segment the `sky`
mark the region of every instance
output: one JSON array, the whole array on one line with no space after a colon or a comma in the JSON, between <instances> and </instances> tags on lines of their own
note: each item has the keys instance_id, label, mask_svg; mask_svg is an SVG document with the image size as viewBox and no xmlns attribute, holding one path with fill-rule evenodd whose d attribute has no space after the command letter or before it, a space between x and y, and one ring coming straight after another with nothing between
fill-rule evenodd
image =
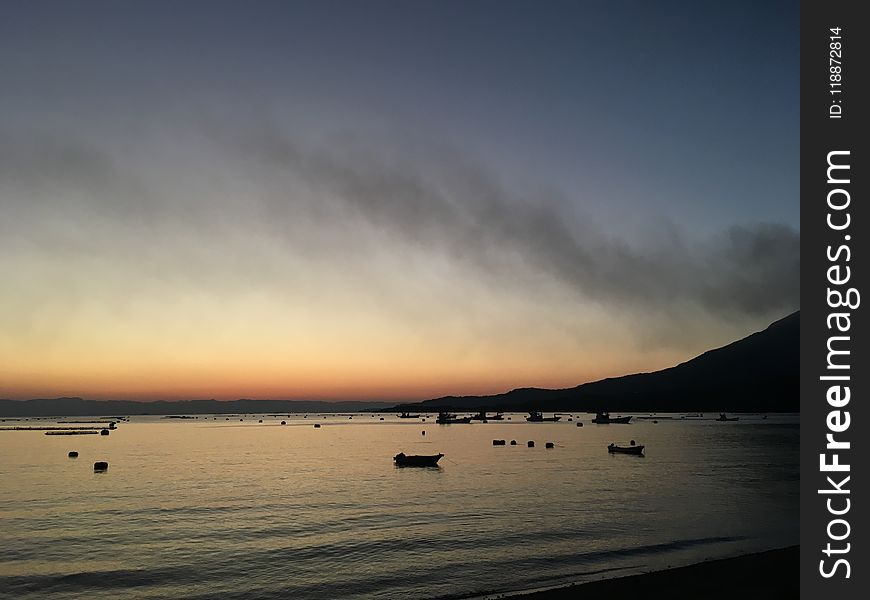
<instances>
[{"instance_id":1,"label":"sky","mask_svg":"<svg viewBox=\"0 0 870 600\"><path fill-rule=\"evenodd\" d=\"M0 398L79 396L96 399L275 398L298 399L422 399L449 394L497 393L517 387L567 387L599 378L666 367L755 331L799 308L799 2L487 1L242 2L6 1L0 21Z\"/></svg>"}]
</instances>

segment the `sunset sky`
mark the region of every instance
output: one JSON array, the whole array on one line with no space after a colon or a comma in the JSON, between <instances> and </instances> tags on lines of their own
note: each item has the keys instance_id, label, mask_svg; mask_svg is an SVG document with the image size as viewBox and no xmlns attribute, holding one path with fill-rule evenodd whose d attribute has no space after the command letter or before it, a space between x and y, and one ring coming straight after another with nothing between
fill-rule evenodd
<instances>
[{"instance_id":1,"label":"sunset sky","mask_svg":"<svg viewBox=\"0 0 870 600\"><path fill-rule=\"evenodd\" d=\"M662 368L755 331L799 308L798 2L192 2L5 1L0 26L0 398L71 396L136 399L218 398L421 399L447 394L493 393L524 386L565 387L606 376Z\"/></svg>"}]
</instances>

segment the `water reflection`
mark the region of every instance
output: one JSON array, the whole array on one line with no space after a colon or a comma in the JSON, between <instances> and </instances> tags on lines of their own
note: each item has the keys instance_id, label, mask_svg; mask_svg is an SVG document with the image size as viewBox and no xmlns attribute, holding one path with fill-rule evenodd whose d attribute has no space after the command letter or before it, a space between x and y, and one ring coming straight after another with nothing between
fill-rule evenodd
<instances>
[{"instance_id":1,"label":"water reflection","mask_svg":"<svg viewBox=\"0 0 870 600\"><path fill-rule=\"evenodd\" d=\"M54 598L126 594L144 598L172 596L351 598L453 595L557 583L603 572L618 574L797 543L798 489L798 419L790 416L742 416L738 422L669 419L639 420L630 425L592 425L588 415L573 415L587 425L578 429L573 421L526 423L523 415L486 423L442 425L389 415L282 415L182 418L132 417L109 436L48 437L39 432L0 432L0 587L15 594L50 589ZM445 456L436 468L399 468L392 459L398 453ZM628 444L631 438L646 446L647 458L607 453L608 443ZM112 467L98 476L90 467L100 459ZM492 439L517 440L518 444L492 445ZM78 462L66 458L72 448L81 453Z\"/></svg>"}]
</instances>

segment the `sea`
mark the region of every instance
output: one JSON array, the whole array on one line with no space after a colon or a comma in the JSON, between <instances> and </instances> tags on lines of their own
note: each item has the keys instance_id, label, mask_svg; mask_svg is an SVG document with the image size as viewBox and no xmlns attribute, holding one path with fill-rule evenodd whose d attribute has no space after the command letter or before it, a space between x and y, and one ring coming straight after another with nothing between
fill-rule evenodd
<instances>
[{"instance_id":1,"label":"sea","mask_svg":"<svg viewBox=\"0 0 870 600\"><path fill-rule=\"evenodd\" d=\"M7 598L439 599L487 597L639 573L798 544L799 415L740 414L738 421L718 422L715 415L637 414L631 424L595 425L586 413L563 414L556 423L526 423L524 414L508 413L503 421L437 425L433 414L405 420L392 413L193 415L188 418L128 416L108 435L45 435L44 431L0 430L0 597ZM83 416L51 419L3 419L0 427L89 426ZM444 454L437 468L396 467L392 456L399 454ZM631 439L645 446L645 457L607 453L608 443L628 445ZM94 472L96 460L110 463L106 472Z\"/></svg>"}]
</instances>

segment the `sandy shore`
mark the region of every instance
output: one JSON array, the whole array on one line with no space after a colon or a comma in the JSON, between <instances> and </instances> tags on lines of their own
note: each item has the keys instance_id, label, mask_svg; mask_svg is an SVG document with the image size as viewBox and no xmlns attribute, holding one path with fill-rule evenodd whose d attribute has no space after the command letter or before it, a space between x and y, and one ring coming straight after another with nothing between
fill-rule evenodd
<instances>
[{"instance_id":1,"label":"sandy shore","mask_svg":"<svg viewBox=\"0 0 870 600\"><path fill-rule=\"evenodd\" d=\"M556 589L525 594L509 594L504 596L526 600L564 600L580 598L584 600L605 600L664 598L669 600L686 599L743 600L761 598L771 600L799 598L799 546L792 547L727 559L709 561L683 567L637 575L569 586ZM487 598L498 598L497 594Z\"/></svg>"}]
</instances>

